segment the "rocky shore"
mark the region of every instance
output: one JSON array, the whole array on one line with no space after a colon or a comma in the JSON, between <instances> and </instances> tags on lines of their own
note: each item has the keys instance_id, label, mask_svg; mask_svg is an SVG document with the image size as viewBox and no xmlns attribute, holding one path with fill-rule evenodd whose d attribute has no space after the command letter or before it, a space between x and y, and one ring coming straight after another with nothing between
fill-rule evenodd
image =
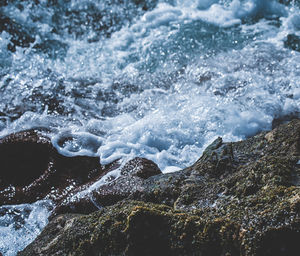
<instances>
[{"instance_id":1,"label":"rocky shore","mask_svg":"<svg viewBox=\"0 0 300 256\"><path fill-rule=\"evenodd\" d=\"M300 247L300 121L296 119L288 123L280 125L269 132L264 132L243 141L230 143L218 138L209 146L194 165L174 173L162 174L156 164L146 159L136 158L121 166L117 161L107 166L101 166L99 159L87 157L66 158L58 154L48 138L37 131L32 130L10 135L0 140L0 160L2 167L0 177L0 196L2 204L11 204L31 202L44 198L53 200L56 205L49 223L38 237L18 255L224 255L298 255ZM122 176L81 196L75 196L80 194L106 174L117 168L121 168Z\"/></svg>"}]
</instances>

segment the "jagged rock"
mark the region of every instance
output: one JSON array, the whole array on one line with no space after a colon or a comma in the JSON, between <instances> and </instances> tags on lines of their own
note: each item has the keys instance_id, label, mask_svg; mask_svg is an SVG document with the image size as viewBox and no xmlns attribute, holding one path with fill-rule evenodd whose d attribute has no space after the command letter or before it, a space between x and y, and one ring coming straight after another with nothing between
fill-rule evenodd
<instances>
[{"instance_id":1,"label":"jagged rock","mask_svg":"<svg viewBox=\"0 0 300 256\"><path fill-rule=\"evenodd\" d=\"M75 188L92 180L95 180L105 172L101 167L98 157L85 157L81 156L75 157L67 157L60 155L52 145L50 139L36 130L30 130L22 132L15 133L0 139L0 162L1 166L0 181L0 199L1 205L8 204L30 203L44 198L51 199L55 201L59 201Z\"/></svg>"},{"instance_id":2,"label":"jagged rock","mask_svg":"<svg viewBox=\"0 0 300 256\"><path fill-rule=\"evenodd\" d=\"M161 174L161 171L155 163L147 159L137 157L126 163L121 169L121 177L99 187L84 197L76 197L76 193L80 194L80 192L85 190L88 186L83 186L76 190L60 203L54 211L52 217L58 214L65 213L90 213L102 207L111 205L128 197L134 193L143 192L144 188L143 181L149 177ZM111 166L105 168L110 171L114 170L120 167L119 163L115 162L110 165Z\"/></svg>"},{"instance_id":3,"label":"jagged rock","mask_svg":"<svg viewBox=\"0 0 300 256\"><path fill-rule=\"evenodd\" d=\"M274 129L280 125L283 124L287 123L294 119L298 117L300 113L296 111L296 112L290 114L284 115L280 115L276 117L275 116L273 120L272 121L272 129Z\"/></svg>"},{"instance_id":4,"label":"jagged rock","mask_svg":"<svg viewBox=\"0 0 300 256\"><path fill-rule=\"evenodd\" d=\"M37 239L22 252L18 255L52 255L56 254L65 255L125 255L168 255L192 255L193 252L201 252L205 255L218 255L222 252L224 247L229 251L236 252L240 249L231 243L231 235L235 234L235 240L238 240L239 227L232 224L225 225L226 221L220 219L206 224L200 217L179 213L166 206L134 201L124 201L113 206L105 208L88 216L69 215L69 214L59 216L52 221Z\"/></svg>"},{"instance_id":5,"label":"jagged rock","mask_svg":"<svg viewBox=\"0 0 300 256\"><path fill-rule=\"evenodd\" d=\"M222 138L218 137L211 145L209 145L203 153L202 157L197 161L195 165L196 165L198 170L205 170L206 175L215 176L219 176L232 169L232 164L234 159L232 145L231 143L223 143L223 142Z\"/></svg>"},{"instance_id":6,"label":"jagged rock","mask_svg":"<svg viewBox=\"0 0 300 256\"><path fill-rule=\"evenodd\" d=\"M93 199L101 206L106 206L111 205L117 202L130 196L131 194L141 192L144 190L143 182L148 178L157 175L161 174L161 172L157 165L153 162L144 158L135 158L124 165L121 171L122 177L112 182L101 187L97 190L93 192Z\"/></svg>"},{"instance_id":7,"label":"jagged rock","mask_svg":"<svg viewBox=\"0 0 300 256\"><path fill-rule=\"evenodd\" d=\"M210 145L197 162L190 167L175 173L156 175L140 181L138 189L126 190L129 194L126 200L120 196L120 201L88 215L61 215L52 220L37 239L18 255L52 255L56 253L76 255L298 255L300 235L300 120L294 120L269 132L264 132L246 140L233 143L224 143L220 137Z\"/></svg>"}]
</instances>

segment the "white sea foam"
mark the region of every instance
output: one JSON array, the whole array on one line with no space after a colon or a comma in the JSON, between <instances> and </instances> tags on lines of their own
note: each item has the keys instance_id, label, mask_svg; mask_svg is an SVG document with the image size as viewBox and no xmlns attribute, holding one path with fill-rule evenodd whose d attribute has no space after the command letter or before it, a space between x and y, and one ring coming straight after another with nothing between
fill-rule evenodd
<instances>
[{"instance_id":1,"label":"white sea foam","mask_svg":"<svg viewBox=\"0 0 300 256\"><path fill-rule=\"evenodd\" d=\"M112 34L111 38L93 43L68 37L64 39L69 45L65 58L52 60L37 54L33 55L19 47L13 55L13 64L16 69L12 71L9 84L5 85L7 79L2 79L2 87L7 89L2 99L10 104L12 108L28 110L12 123L3 123L2 136L12 131L44 126L54 129L52 141L60 153L68 156L81 155L99 156L103 165L120 158L129 159L135 156L144 156L156 162L163 171L169 171L171 166L182 168L194 162L200 155L204 147L217 136L223 136L225 140L236 140L252 135L261 130L270 129L273 117L297 111L299 94L299 54L292 55L273 42L283 30L298 30L298 14L294 11L289 17L285 7L274 1L234 1L225 5L212 1L193 1L189 3L181 1L171 4L161 2L155 8L136 18L132 25L124 25L122 29ZM36 90L43 90L42 94L54 95L55 99L61 99L69 114L65 116L48 114L47 102L43 105L37 105L31 100L23 103ZM232 43L232 35L220 28L240 23L241 19L258 16L283 16L283 25L288 28L277 28L265 20L252 25L244 25ZM136 91L129 92L111 88L115 80L122 86L127 84L137 86ZM111 116L102 116L103 107L108 107ZM241 46L247 37L254 38L245 46ZM62 85L63 91L57 86L59 80ZM99 98L99 91L107 94ZM211 56L210 50L218 53ZM183 72L176 73L183 67ZM73 1L72 6L78 8ZM218 50L224 48L224 52ZM49 68L51 73L47 75Z\"/></svg>"},{"instance_id":2,"label":"white sea foam","mask_svg":"<svg viewBox=\"0 0 300 256\"><path fill-rule=\"evenodd\" d=\"M101 121L92 120L87 123L87 129L96 133L104 132L102 143L97 152L103 164L122 158L138 156L143 156L156 162L163 170L167 171L169 166L183 167L193 163L200 155L204 147L218 135L223 136L225 140L237 140L254 134L263 129L270 129L273 117L279 113L283 115L297 111L299 107L299 87L297 65L291 67L288 63L298 63L299 56L287 55L285 51L280 51L271 45L261 45L257 48L250 46L238 51L227 53L222 53L208 60L200 61L191 65L186 68L186 73L181 80L174 82L172 91L167 94L163 93L158 95L150 89L132 97L126 101L126 106L140 102L135 112L123 114ZM199 84L199 77L207 75L208 69L211 73L209 81ZM293 95L292 99L284 95ZM145 110L143 104L148 105ZM226 67L222 64L227 62Z\"/></svg>"},{"instance_id":3,"label":"white sea foam","mask_svg":"<svg viewBox=\"0 0 300 256\"><path fill-rule=\"evenodd\" d=\"M2 135L12 130L28 128L35 126L57 127L60 131L53 135L52 142L62 154L69 156L80 155L100 156L101 162L105 164L120 158L130 158L137 155L146 157L158 163L162 169L167 171L169 166L184 167L197 159L205 146L217 136L223 136L229 140L236 140L254 134L260 130L270 128L272 119L276 115L297 111L299 104L297 100L299 87L298 77L299 55L293 56L273 46L253 43L244 48L222 52L209 59L199 53L193 62L186 65L184 73L173 80L168 78L164 83L167 89L158 89L160 76L170 76L179 66L174 64L172 56L181 54L174 51L173 55L169 53L173 40L186 40L175 27L177 23L197 30L197 19L223 25L227 22L235 22L237 18L254 15L254 9L260 12L269 5L265 2L259 5L257 1L239 3L235 1L228 6L212 3L205 10L193 9L181 2L176 5L161 3L152 11L147 12L131 26L126 26L106 41L89 44L79 41L68 39L70 46L65 59L46 62L38 56L30 60L33 68L26 69L15 78L15 83L10 83L12 93L16 88L15 84L20 83L26 87L32 78L36 79L33 85L50 91L56 81L46 80L37 68L41 66L54 68L57 74L66 78L77 78L83 80L92 77L96 80L90 87L91 92L86 95L84 89L80 95L82 103L78 99L62 96L65 105L69 105L75 112L70 119L58 116L48 116L46 110L41 114L28 111L4 130ZM104 88L110 89L114 79L120 79L120 84L135 83L141 91L129 95L116 104L119 114L109 118L99 119L81 115L82 110L87 106L89 114L93 112L98 115L104 103L100 100L96 101L95 94ZM257 42L273 38L273 34L258 34L262 31L276 30L267 23L262 22L251 26L244 25L245 32L255 36L257 30ZM162 66L165 72L157 71L144 77L142 67L152 67L158 58L157 68ZM66 80L65 85L68 94L77 86ZM293 14L289 19L288 24L297 24L297 15ZM17 62L24 57L20 51L13 56ZM130 61L130 55L139 53L134 62ZM180 50L190 54L188 49L175 45ZM203 40L201 34L190 43ZM156 51L156 43L162 43ZM12 94L6 94L7 102ZM280 14L274 6L274 13ZM284 95L293 95L292 99ZM128 113L127 109L136 109ZM18 103L18 97L13 100ZM185 25L187 21L192 25ZM22 101L22 92L19 97ZM205 81L201 82L203 76Z\"/></svg>"},{"instance_id":4,"label":"white sea foam","mask_svg":"<svg viewBox=\"0 0 300 256\"><path fill-rule=\"evenodd\" d=\"M194 163L208 144L220 135L226 141L236 141L255 134L260 131L271 129L273 118L291 114L299 116L300 102L300 52L284 49L284 41L288 34L300 35L299 7L295 5L285 6L274 0L240 0L227 1L207 0L169 1L147 2L154 8L144 11L126 0L122 6L110 1L58 1L59 7L47 6L48 1L39 1L40 4L12 1L1 10L18 24L24 25L24 31L31 31L37 40L28 47L16 46L16 52L7 51L12 35L4 31L0 35L0 137L12 132L33 128L46 128L54 146L65 156L86 155L99 157L103 165L121 158L121 164L136 156L145 157L156 162L165 173L176 171ZM29 209L22 228L13 230L13 215L6 215L9 224L0 228L0 249L10 256L31 241L45 224L49 211L42 205L38 203L32 205L14 206L8 209ZM120 176L120 169L116 169L77 196L90 196L92 190ZM96 24L76 26L82 19L82 15L97 20ZM103 36L101 29L92 26L102 23L109 25L109 36ZM106 15L104 20L98 21L96 8ZM8 223L2 215L0 220Z\"/></svg>"},{"instance_id":5,"label":"white sea foam","mask_svg":"<svg viewBox=\"0 0 300 256\"><path fill-rule=\"evenodd\" d=\"M283 5L277 2L278 1L268 0L251 0L245 1L233 0L230 6L232 9L235 16L236 17L242 19L256 17L263 17L267 18L274 17L279 17L287 15L287 8Z\"/></svg>"},{"instance_id":6,"label":"white sea foam","mask_svg":"<svg viewBox=\"0 0 300 256\"><path fill-rule=\"evenodd\" d=\"M106 79L111 79L111 76L120 73L126 67L133 67L132 56L135 55L134 61L139 60L144 63L146 58L152 57L147 54L152 43L156 41L167 40L173 34L177 32L176 27L181 24L188 23L199 20L222 27L228 27L242 23L240 19L266 15L275 16L282 16L286 15L285 7L277 2L268 0L260 1L243 1L235 0L228 6L218 4L214 1L207 1L204 6L208 7L204 10L192 7L196 4L188 4L184 1L180 1L175 5L171 5L163 2L158 4L154 10L147 12L141 17L131 26L124 26L121 30L114 33L111 39L93 44L85 44L81 41L67 41L70 45L66 58L62 61L58 60L50 67L55 69L58 73L63 73L65 76L74 78L79 77L96 77L102 81ZM137 56L135 52L140 52ZM132 72L132 68L128 71Z\"/></svg>"},{"instance_id":7,"label":"white sea foam","mask_svg":"<svg viewBox=\"0 0 300 256\"><path fill-rule=\"evenodd\" d=\"M10 40L11 36L5 31L3 31L0 35L0 57L1 61L0 62L0 66L2 70L0 71L0 75L5 74L5 67L9 67L11 64L12 59L11 55L7 50L7 46Z\"/></svg>"},{"instance_id":8,"label":"white sea foam","mask_svg":"<svg viewBox=\"0 0 300 256\"><path fill-rule=\"evenodd\" d=\"M54 135L52 139L52 143L58 150L58 152L66 156L70 157L78 155L87 156L97 156L98 149L102 143L101 138L92 134L84 132L76 132L69 129L61 130L58 134Z\"/></svg>"}]
</instances>

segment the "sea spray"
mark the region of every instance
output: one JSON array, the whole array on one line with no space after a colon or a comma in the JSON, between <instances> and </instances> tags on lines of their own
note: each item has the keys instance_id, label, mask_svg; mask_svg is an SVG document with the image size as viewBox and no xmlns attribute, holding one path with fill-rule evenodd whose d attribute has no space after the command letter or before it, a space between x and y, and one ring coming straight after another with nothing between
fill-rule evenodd
<instances>
[{"instance_id":1,"label":"sea spray","mask_svg":"<svg viewBox=\"0 0 300 256\"><path fill-rule=\"evenodd\" d=\"M46 132L60 153L69 156L82 155L99 156L102 165L118 159L125 161L136 156L145 157L156 162L164 172L174 171L192 164L198 159L205 147L219 135L226 141L236 141L271 128L273 120L286 116L299 116L300 76L300 53L285 46L288 35L300 36L299 6L293 1L285 5L278 1L235 0L231 1L73 1L6 1L0 8L3 19L0 34L0 136L25 129L38 128Z\"/></svg>"}]
</instances>

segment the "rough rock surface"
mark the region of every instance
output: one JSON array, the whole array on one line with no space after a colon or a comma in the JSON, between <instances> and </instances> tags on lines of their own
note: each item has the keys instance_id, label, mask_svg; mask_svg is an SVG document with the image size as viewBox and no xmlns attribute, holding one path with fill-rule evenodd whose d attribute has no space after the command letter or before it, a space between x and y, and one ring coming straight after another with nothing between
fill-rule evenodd
<instances>
[{"instance_id":1,"label":"rough rock surface","mask_svg":"<svg viewBox=\"0 0 300 256\"><path fill-rule=\"evenodd\" d=\"M51 217L52 217L58 214L67 213L90 213L104 206L108 206L128 197L135 191L143 192L143 182L149 177L161 174L161 171L155 163L147 159L138 157L128 161L122 168L117 161L113 163L109 166L105 167L106 172L121 168L121 177L99 187L83 197L77 196L76 195L87 189L88 185L86 185L79 187L71 193L61 202L58 205L55 209Z\"/></svg>"},{"instance_id":2,"label":"rough rock surface","mask_svg":"<svg viewBox=\"0 0 300 256\"><path fill-rule=\"evenodd\" d=\"M131 160L121 168L122 178L122 182L113 181L99 190L95 191L93 197L86 197L74 202L70 200L73 196L87 188L109 172L121 167L117 160L106 166L101 166L98 157L87 157L83 156L71 157L67 157L60 155L52 145L50 139L37 130L26 131L15 133L0 139L0 162L1 166L0 179L0 205L10 204L29 203L42 199L52 199L57 205L57 212L70 211L85 213L89 213L98 209L94 202L94 195L97 199L99 205L109 205L127 197L130 193L131 189L129 183L133 186L137 186L144 180L154 175L161 174L161 172L157 165L151 161L143 158L136 158ZM108 200L106 204L104 200Z\"/></svg>"},{"instance_id":3,"label":"rough rock surface","mask_svg":"<svg viewBox=\"0 0 300 256\"><path fill-rule=\"evenodd\" d=\"M137 188L129 184L126 191L126 185L123 181L124 191L117 204L115 197L110 205L87 215L68 213L55 217L31 245L18 255L228 255L298 255L300 248L300 142L300 120L294 120L286 124L281 125L269 132L264 132L246 140L233 143L224 143L221 138L216 139L204 152L200 159L190 167L178 172L164 175L156 175L139 181ZM101 196L96 200L102 201Z\"/></svg>"}]
</instances>

